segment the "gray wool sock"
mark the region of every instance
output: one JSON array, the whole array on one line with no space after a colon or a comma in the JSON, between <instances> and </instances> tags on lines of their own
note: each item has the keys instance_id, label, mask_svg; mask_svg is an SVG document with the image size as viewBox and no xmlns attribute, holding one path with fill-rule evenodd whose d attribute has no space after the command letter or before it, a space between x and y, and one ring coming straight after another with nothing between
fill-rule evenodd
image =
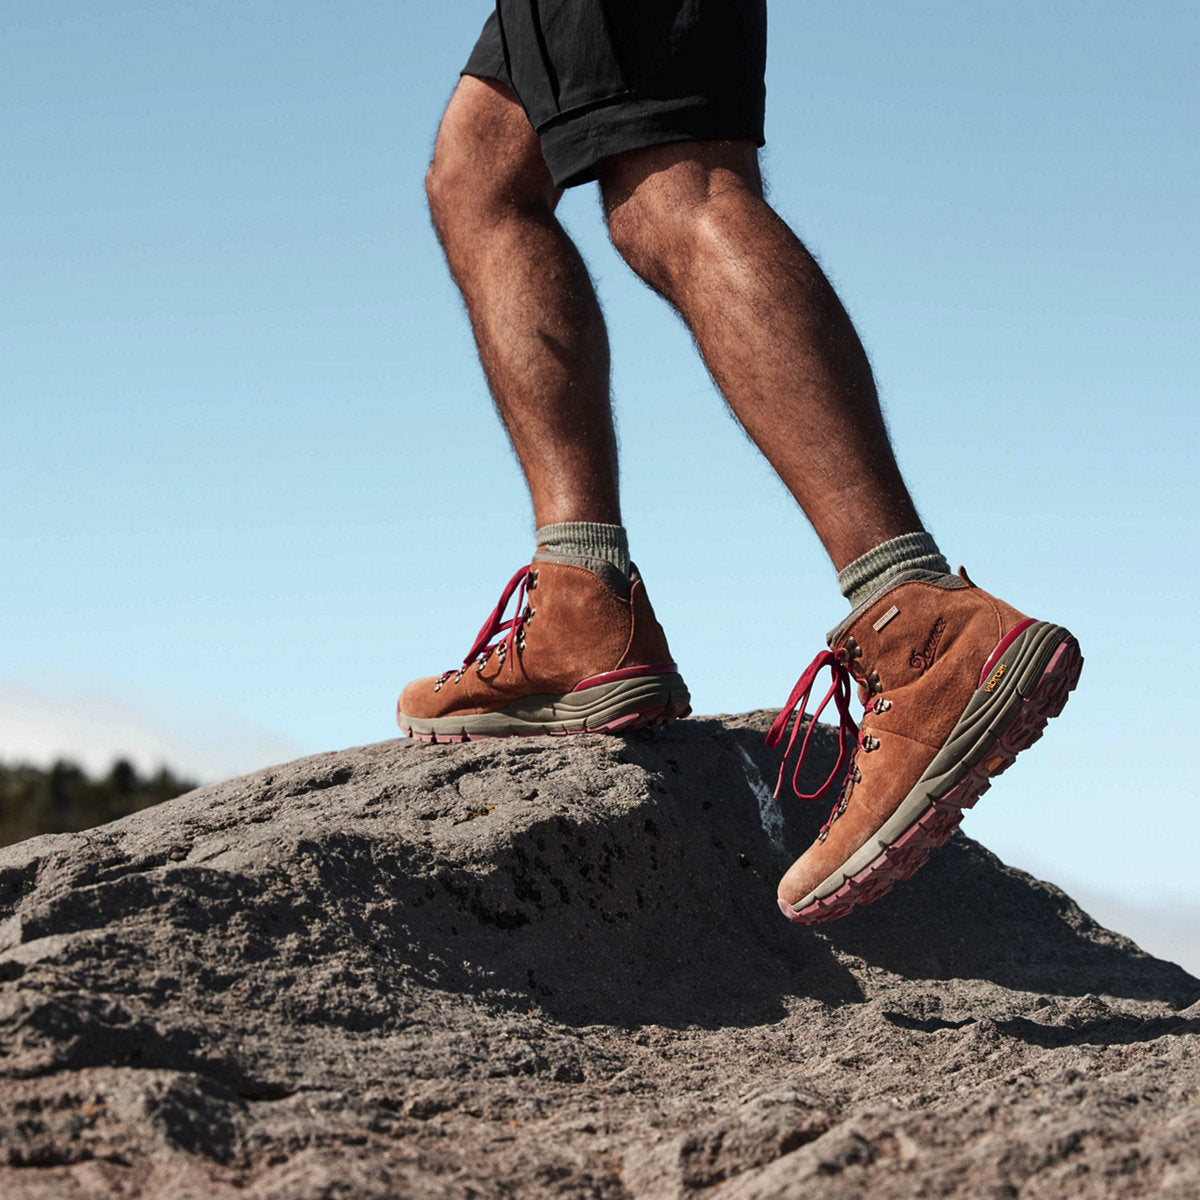
<instances>
[{"instance_id":1,"label":"gray wool sock","mask_svg":"<svg viewBox=\"0 0 1200 1200\"><path fill-rule=\"evenodd\" d=\"M610 563L628 578L631 566L626 529L619 525L583 522L566 522L543 526L536 531L536 540L538 547L564 554L601 559Z\"/></svg>"},{"instance_id":2,"label":"gray wool sock","mask_svg":"<svg viewBox=\"0 0 1200 1200\"><path fill-rule=\"evenodd\" d=\"M923 531L899 536L882 543L852 562L838 573L839 588L854 609L865 601L891 576L905 570L917 569L946 574L950 574L950 568L931 535Z\"/></svg>"}]
</instances>

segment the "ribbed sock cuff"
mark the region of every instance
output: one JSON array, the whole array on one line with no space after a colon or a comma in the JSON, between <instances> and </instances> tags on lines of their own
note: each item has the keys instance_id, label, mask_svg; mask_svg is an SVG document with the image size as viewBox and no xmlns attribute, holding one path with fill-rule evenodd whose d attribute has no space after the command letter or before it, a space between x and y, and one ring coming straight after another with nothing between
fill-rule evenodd
<instances>
[{"instance_id":1,"label":"ribbed sock cuff","mask_svg":"<svg viewBox=\"0 0 1200 1200\"><path fill-rule=\"evenodd\" d=\"M865 601L891 576L905 570L919 569L946 574L950 574L950 568L932 536L924 531L899 536L877 546L849 564L838 575L839 588L854 609Z\"/></svg>"},{"instance_id":2,"label":"ribbed sock cuff","mask_svg":"<svg viewBox=\"0 0 1200 1200\"><path fill-rule=\"evenodd\" d=\"M627 535L623 526L588 522L566 522L543 526L536 531L536 542L539 547L560 553L601 559L610 563L628 577L631 567Z\"/></svg>"}]
</instances>

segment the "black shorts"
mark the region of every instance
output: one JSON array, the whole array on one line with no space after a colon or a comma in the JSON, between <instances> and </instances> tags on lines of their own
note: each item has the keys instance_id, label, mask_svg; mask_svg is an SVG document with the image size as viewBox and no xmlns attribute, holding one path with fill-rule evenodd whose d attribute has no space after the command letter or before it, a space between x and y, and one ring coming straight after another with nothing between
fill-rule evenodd
<instances>
[{"instance_id":1,"label":"black shorts","mask_svg":"<svg viewBox=\"0 0 1200 1200\"><path fill-rule=\"evenodd\" d=\"M462 73L500 82L515 91L541 141L543 153L557 186L568 187L595 179L599 162L612 155L652 145L691 140L747 140L762 146L765 102L766 0L498 0Z\"/></svg>"}]
</instances>

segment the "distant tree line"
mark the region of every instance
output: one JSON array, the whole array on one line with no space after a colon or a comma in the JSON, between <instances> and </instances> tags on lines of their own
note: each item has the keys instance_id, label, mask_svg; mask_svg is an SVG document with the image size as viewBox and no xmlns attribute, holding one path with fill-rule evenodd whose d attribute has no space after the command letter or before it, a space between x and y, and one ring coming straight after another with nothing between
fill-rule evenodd
<instances>
[{"instance_id":1,"label":"distant tree line","mask_svg":"<svg viewBox=\"0 0 1200 1200\"><path fill-rule=\"evenodd\" d=\"M101 778L92 778L77 764L61 759L48 768L0 763L0 845L6 845L43 833L77 831L101 824L177 796L197 786L194 782L181 778L164 768L149 776L142 776L129 761L121 759Z\"/></svg>"}]
</instances>

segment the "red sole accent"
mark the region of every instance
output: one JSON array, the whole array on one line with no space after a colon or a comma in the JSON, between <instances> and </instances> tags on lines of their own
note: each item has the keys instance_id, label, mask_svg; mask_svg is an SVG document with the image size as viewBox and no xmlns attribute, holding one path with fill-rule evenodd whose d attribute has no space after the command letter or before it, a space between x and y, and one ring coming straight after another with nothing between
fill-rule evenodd
<instances>
[{"instance_id":1,"label":"red sole accent","mask_svg":"<svg viewBox=\"0 0 1200 1200\"><path fill-rule=\"evenodd\" d=\"M1077 640L1069 636L1055 651L1033 691L1024 700L1008 724L996 735L964 777L942 796L933 800L923 814L861 871L846 880L835 892L798 910L780 898L777 902L783 915L795 924L808 925L845 917L855 906L868 904L890 891L896 882L909 878L928 858L932 850L944 844L960 823L964 814L990 786L992 779L1013 764L1018 753L1038 741L1049 719L1060 714L1078 680L1083 660Z\"/></svg>"},{"instance_id":2,"label":"red sole accent","mask_svg":"<svg viewBox=\"0 0 1200 1200\"><path fill-rule=\"evenodd\" d=\"M579 682L571 691L580 692L593 687L624 680L677 673L678 665L673 663L628 667L591 676Z\"/></svg>"},{"instance_id":3,"label":"red sole accent","mask_svg":"<svg viewBox=\"0 0 1200 1200\"><path fill-rule=\"evenodd\" d=\"M1025 618L1004 636L994 649L982 668L977 686L983 686L985 680L1001 658L1009 646L1027 629L1036 623L1035 618Z\"/></svg>"}]
</instances>

